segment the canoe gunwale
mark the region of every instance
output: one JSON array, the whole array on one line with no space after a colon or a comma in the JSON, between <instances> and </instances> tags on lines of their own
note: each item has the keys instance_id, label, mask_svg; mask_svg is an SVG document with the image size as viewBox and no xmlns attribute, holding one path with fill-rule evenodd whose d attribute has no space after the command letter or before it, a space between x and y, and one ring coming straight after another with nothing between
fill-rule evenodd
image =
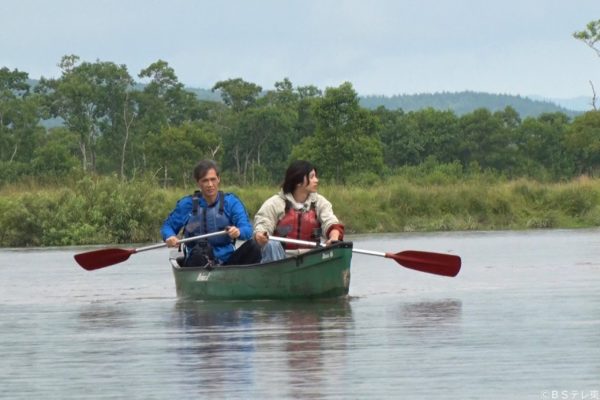
<instances>
[{"instance_id":1,"label":"canoe gunwale","mask_svg":"<svg viewBox=\"0 0 600 400\"><path fill-rule=\"evenodd\" d=\"M277 267L291 263L294 260L297 266L302 264L304 258L308 256L317 254L337 248L353 248L353 242L338 242L329 246L316 248L300 254L290 256L283 259L265 263L261 263L238 265L218 265L208 269L204 266L181 267L175 258L170 258L169 260L173 269L175 270L188 271L214 271L221 270L219 271L241 269L257 269Z\"/></svg>"}]
</instances>

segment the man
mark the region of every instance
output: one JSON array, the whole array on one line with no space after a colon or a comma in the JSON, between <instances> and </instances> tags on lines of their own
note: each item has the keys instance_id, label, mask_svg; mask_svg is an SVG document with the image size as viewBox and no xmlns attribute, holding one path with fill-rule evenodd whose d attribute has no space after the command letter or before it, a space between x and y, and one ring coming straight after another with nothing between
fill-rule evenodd
<instances>
[{"instance_id":1,"label":"man","mask_svg":"<svg viewBox=\"0 0 600 400\"><path fill-rule=\"evenodd\" d=\"M189 195L179 200L175 208L166 219L161 229L162 238L170 248L179 246L178 232L183 228L185 238L225 230L225 234L185 244L185 253L184 266L212 266L218 264L226 265L231 264L249 264L261 262L261 248L251 239L253 230L244 205L234 194L219 192L220 178L219 169L213 160L202 160L195 166L193 174L199 189L193 195ZM236 250L235 245L236 239L246 240L245 244Z\"/></svg>"}]
</instances>

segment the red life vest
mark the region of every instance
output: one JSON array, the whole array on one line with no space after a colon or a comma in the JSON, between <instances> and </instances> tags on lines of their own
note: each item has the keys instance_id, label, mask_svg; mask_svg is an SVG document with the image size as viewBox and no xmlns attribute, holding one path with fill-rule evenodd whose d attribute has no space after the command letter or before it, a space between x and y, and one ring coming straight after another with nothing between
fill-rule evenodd
<instances>
[{"instance_id":1,"label":"red life vest","mask_svg":"<svg viewBox=\"0 0 600 400\"><path fill-rule=\"evenodd\" d=\"M297 210L293 208L290 202L286 199L286 206L284 216L279 221L275 229L275 234L278 236L308 241L317 241L321 236L321 225L317 218L316 205L314 201L308 210ZM286 243L285 246L286 249L296 249L302 247L294 244Z\"/></svg>"}]
</instances>

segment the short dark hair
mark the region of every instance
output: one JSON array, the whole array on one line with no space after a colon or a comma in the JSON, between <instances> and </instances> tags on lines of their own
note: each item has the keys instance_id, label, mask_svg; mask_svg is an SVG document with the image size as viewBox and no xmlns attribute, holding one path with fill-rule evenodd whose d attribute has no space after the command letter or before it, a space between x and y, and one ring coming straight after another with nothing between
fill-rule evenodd
<instances>
[{"instance_id":1,"label":"short dark hair","mask_svg":"<svg viewBox=\"0 0 600 400\"><path fill-rule=\"evenodd\" d=\"M208 172L209 170L214 169L218 177L220 173L219 169L215 161L206 159L208 160L202 160L197 163L193 171L194 180L198 181L204 177Z\"/></svg>"},{"instance_id":2,"label":"short dark hair","mask_svg":"<svg viewBox=\"0 0 600 400\"><path fill-rule=\"evenodd\" d=\"M305 178L308 179L309 175L312 170L317 171L316 167L309 162L304 160L298 160L291 163L287 169L285 175L284 181L282 187L284 193L292 193L295 188L297 184L302 184Z\"/></svg>"}]
</instances>

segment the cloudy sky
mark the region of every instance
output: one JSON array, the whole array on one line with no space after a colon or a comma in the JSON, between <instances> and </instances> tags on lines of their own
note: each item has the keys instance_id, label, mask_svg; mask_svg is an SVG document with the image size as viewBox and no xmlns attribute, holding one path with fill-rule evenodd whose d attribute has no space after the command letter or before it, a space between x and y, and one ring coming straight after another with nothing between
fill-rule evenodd
<instances>
[{"instance_id":1,"label":"cloudy sky","mask_svg":"<svg viewBox=\"0 0 600 400\"><path fill-rule=\"evenodd\" d=\"M600 92L600 58L586 45L572 38L572 32L583 29L589 21L600 19L600 0L511 0L493 1L471 0L216 0L0 0L0 66L28 72L31 78L60 76L57 64L63 55L75 54L85 61L108 61L126 65L133 76L158 59L166 60L186 86L210 89L219 80L240 77L268 89L286 76L296 85L337 86L345 81L351 82L359 94L406 94L466 90L560 98L591 95L590 79Z\"/></svg>"}]
</instances>

